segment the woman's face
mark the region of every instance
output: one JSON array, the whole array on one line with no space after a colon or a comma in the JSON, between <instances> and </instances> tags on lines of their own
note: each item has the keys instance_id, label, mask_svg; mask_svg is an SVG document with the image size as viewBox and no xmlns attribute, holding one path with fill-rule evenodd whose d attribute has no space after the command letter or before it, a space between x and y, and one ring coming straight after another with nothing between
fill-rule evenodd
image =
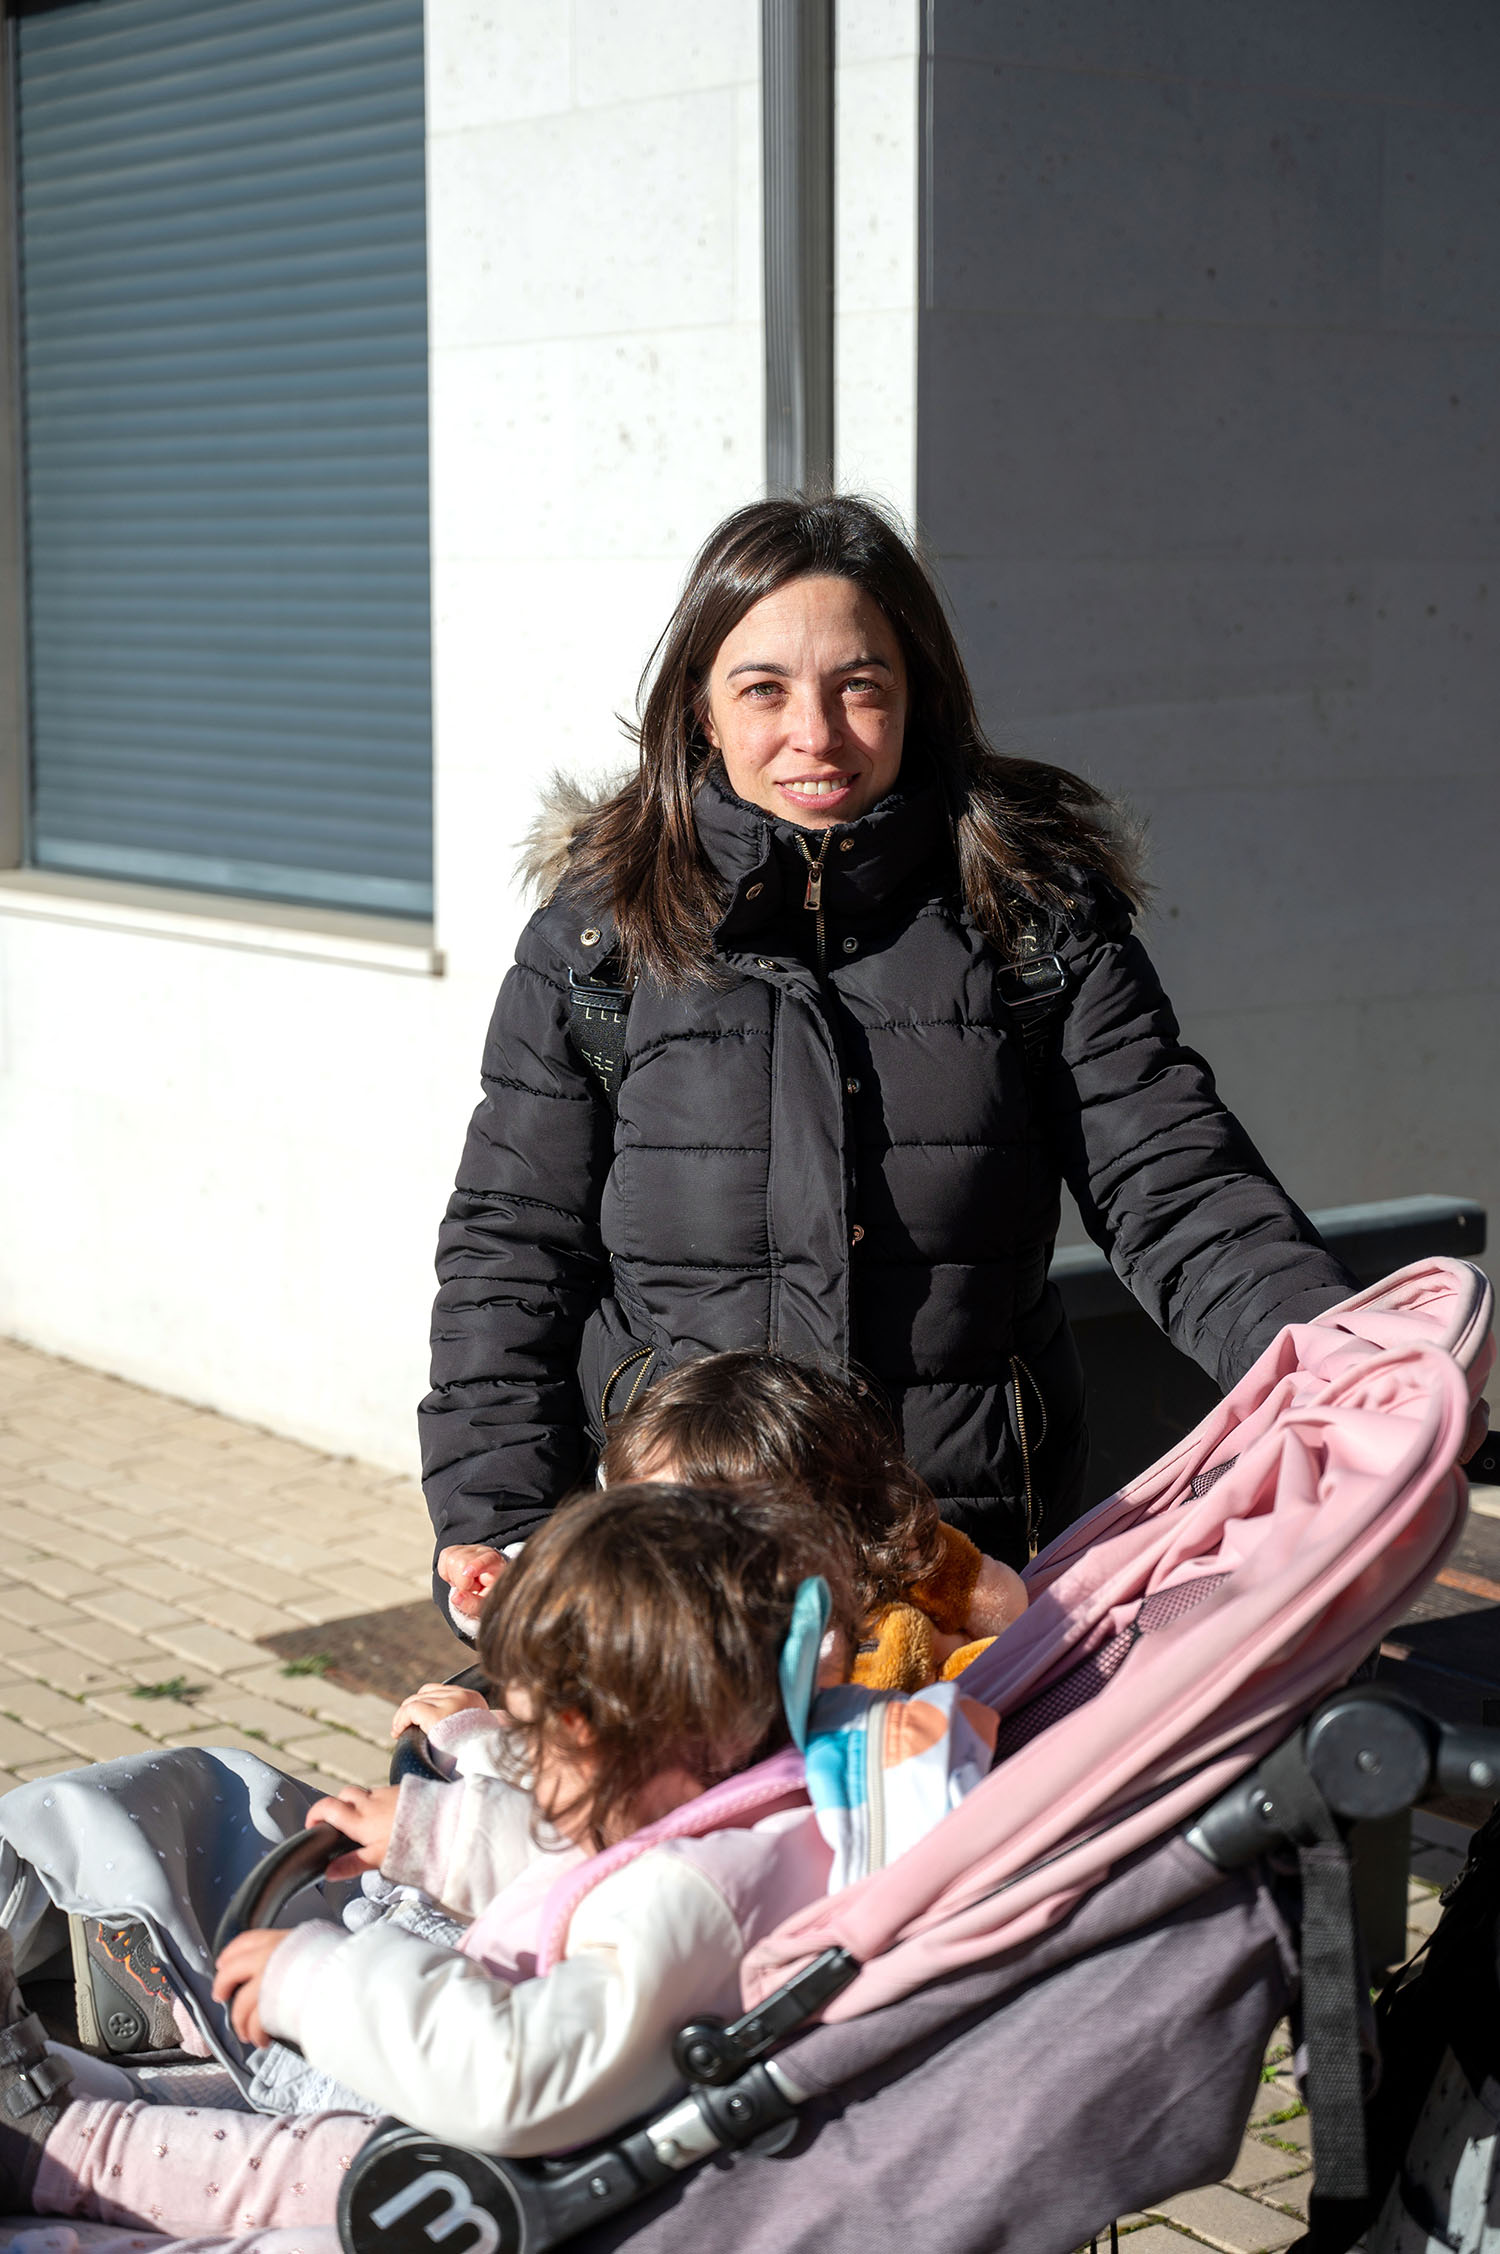
<instances>
[{"instance_id":1,"label":"woman's face","mask_svg":"<svg viewBox=\"0 0 1500 2254\"><path fill-rule=\"evenodd\" d=\"M892 789L900 771L907 707L906 669L898 637L881 608L855 584L839 577L817 576L794 581L758 602L726 637L715 655L708 679L705 732L724 763L730 786L739 797L799 826L817 830L856 819Z\"/></svg>"}]
</instances>

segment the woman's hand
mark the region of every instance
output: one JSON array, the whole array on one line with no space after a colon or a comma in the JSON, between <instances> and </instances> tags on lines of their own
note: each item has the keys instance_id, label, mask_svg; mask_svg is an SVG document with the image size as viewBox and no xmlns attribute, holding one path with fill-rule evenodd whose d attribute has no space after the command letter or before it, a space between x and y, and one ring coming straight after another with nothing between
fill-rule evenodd
<instances>
[{"instance_id":1,"label":"woman's hand","mask_svg":"<svg viewBox=\"0 0 1500 2254\"><path fill-rule=\"evenodd\" d=\"M488 1703L480 1692L452 1685L428 1683L406 1699L395 1712L391 1726L392 1737L398 1737L406 1727L414 1726L427 1733L438 1722L455 1713L471 1709L487 1709Z\"/></svg>"},{"instance_id":2,"label":"woman's hand","mask_svg":"<svg viewBox=\"0 0 1500 2254\"><path fill-rule=\"evenodd\" d=\"M230 2004L230 2020L236 2034L250 2048L264 2048L272 2039L260 2017L261 1992L266 1968L276 1949L287 1936L285 1930L263 1929L243 1932L230 1942L217 1960L212 1994L216 2000Z\"/></svg>"},{"instance_id":3,"label":"woman's hand","mask_svg":"<svg viewBox=\"0 0 1500 2254\"><path fill-rule=\"evenodd\" d=\"M329 1823L359 1844L351 1851L341 1855L328 1865L326 1875L332 1878L359 1878L364 1871L380 1868L388 1849L401 1788L393 1785L372 1789L352 1785L315 1803L307 1812L307 1824Z\"/></svg>"},{"instance_id":4,"label":"woman's hand","mask_svg":"<svg viewBox=\"0 0 1500 2254\"><path fill-rule=\"evenodd\" d=\"M437 1574L452 1590L451 1609L466 1619L477 1619L485 1596L504 1571L508 1561L501 1552L484 1544L451 1545L439 1552L436 1563Z\"/></svg>"}]
</instances>

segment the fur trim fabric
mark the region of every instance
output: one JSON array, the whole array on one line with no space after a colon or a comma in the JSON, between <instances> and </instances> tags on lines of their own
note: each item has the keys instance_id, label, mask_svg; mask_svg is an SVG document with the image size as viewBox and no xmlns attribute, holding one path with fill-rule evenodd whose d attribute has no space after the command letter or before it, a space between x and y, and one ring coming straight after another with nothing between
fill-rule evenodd
<instances>
[{"instance_id":1,"label":"fur trim fabric","mask_svg":"<svg viewBox=\"0 0 1500 2254\"><path fill-rule=\"evenodd\" d=\"M524 886L541 902L549 901L559 888L579 829L632 779L635 769L621 768L588 782L555 768L541 795L539 809L526 834L516 871Z\"/></svg>"}]
</instances>

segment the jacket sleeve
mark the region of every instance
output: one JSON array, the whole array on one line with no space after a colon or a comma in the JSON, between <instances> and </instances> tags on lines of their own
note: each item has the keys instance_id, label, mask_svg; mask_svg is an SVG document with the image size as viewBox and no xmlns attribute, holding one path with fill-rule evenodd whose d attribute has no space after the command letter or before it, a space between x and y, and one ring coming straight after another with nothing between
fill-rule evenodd
<instances>
[{"instance_id":1,"label":"jacket sleeve","mask_svg":"<svg viewBox=\"0 0 1500 2254\"><path fill-rule=\"evenodd\" d=\"M1239 1122L1220 1100L1208 1064L1182 1041L1175 1016L1120 895L1100 884L1086 903L1088 913L1061 943L1076 985L1051 1085L1064 1174L1090 1234L1151 1318L1224 1389L1235 1383L1282 1326L1317 1314L1358 1288L1275 1178Z\"/></svg>"},{"instance_id":2,"label":"jacket sleeve","mask_svg":"<svg viewBox=\"0 0 1500 2254\"><path fill-rule=\"evenodd\" d=\"M679 2085L670 2046L677 2029L705 2011L736 2015L744 1940L726 1900L704 1873L653 1850L607 1878L578 1907L570 1924L566 1956L549 1973L512 1988L472 1959L381 1921L350 1937L321 1926L310 1945L298 1945L298 1927L273 1955L262 1991L262 2013L270 2030L299 2044L308 2060L347 2083L380 2110L471 2150L527 2155L556 2151L610 2131Z\"/></svg>"},{"instance_id":3,"label":"jacket sleeve","mask_svg":"<svg viewBox=\"0 0 1500 2254\"><path fill-rule=\"evenodd\" d=\"M587 1444L576 1357L584 1322L602 1295L607 1268L599 1231L600 1200L612 1153L608 1116L568 1039L567 970L546 945L533 919L500 992L483 1052L481 1101L471 1121L453 1194L439 1236L436 1264L439 1284L432 1325L431 1390L419 1409L424 1483L438 1547L475 1541L501 1548L529 1534L585 1473Z\"/></svg>"}]
</instances>

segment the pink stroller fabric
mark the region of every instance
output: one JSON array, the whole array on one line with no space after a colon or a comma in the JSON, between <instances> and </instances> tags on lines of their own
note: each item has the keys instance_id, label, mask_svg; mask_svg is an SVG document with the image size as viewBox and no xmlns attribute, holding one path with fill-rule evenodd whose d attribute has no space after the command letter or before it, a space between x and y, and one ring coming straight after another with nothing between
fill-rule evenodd
<instances>
[{"instance_id":1,"label":"pink stroller fabric","mask_svg":"<svg viewBox=\"0 0 1500 2254\"><path fill-rule=\"evenodd\" d=\"M828 2010L828 2021L856 2017L1046 1932L1127 1856L1183 1824L1264 1754L1323 1695L1342 1684L1441 1564L1461 1525L1468 1490L1457 1466L1472 1403L1494 1358L1489 1283L1466 1263L1431 1259L1280 1335L1224 1401L1168 1456L1065 1532L1029 1568L1030 1610L963 1674L963 1687L1002 1715L997 1768L923 1843L885 1870L791 1918L746 1959L743 1991L750 2006L829 1946L850 1949L864 1969Z\"/></svg>"}]
</instances>

